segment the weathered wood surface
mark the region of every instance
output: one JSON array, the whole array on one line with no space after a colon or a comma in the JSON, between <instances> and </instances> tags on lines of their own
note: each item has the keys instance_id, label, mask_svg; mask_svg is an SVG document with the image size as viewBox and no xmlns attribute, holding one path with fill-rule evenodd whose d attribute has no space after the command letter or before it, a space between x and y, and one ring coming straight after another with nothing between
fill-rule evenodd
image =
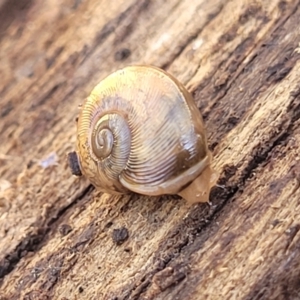
<instances>
[{"instance_id":1,"label":"weathered wood surface","mask_svg":"<svg viewBox=\"0 0 300 300\"><path fill-rule=\"evenodd\" d=\"M0 138L0 299L233 299L300 299L300 162L299 152L300 130L299 126L300 108L300 1L200 0L130 0L126 1L66 0L25 1L8 0L0 2ZM64 157L75 145L77 107L101 78L120 67L134 63L154 64L171 72L191 90L205 118L210 144L215 157L214 165L220 173L219 187L211 192L211 203L189 206L177 196L151 197L135 195L118 197L96 192L86 180L71 177ZM113 238L113 233L122 228L128 229L129 238L120 245Z\"/></svg>"}]
</instances>

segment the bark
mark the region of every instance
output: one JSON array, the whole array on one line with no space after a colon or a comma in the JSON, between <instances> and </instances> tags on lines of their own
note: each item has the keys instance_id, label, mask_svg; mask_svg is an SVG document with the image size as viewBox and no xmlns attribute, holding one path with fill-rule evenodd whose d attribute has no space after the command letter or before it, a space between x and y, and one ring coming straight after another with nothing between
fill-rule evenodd
<instances>
[{"instance_id":1,"label":"bark","mask_svg":"<svg viewBox=\"0 0 300 300\"><path fill-rule=\"evenodd\" d=\"M299 154L300 124L300 1L200 0L131 0L125 1L67 0L23 1L0 1L0 137L0 299L203 299L300 299L300 207L300 159ZM211 191L209 204L188 205L178 196L149 197L137 195L112 196L98 192L85 179L72 177L66 163L66 153L75 149L77 107L99 81L113 71L126 64L154 64L169 71L188 87L204 117L210 146L214 156L213 165L220 173L219 185Z\"/></svg>"}]
</instances>

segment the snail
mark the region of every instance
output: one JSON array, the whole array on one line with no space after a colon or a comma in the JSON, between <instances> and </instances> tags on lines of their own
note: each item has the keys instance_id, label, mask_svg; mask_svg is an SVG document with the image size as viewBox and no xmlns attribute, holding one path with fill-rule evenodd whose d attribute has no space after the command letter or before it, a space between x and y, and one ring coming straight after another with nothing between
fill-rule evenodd
<instances>
[{"instance_id":1,"label":"snail","mask_svg":"<svg viewBox=\"0 0 300 300\"><path fill-rule=\"evenodd\" d=\"M218 176L211 166L212 155L208 148L206 134L202 117L191 95L180 82L170 74L156 67L155 66L128 66L113 73L100 82L93 90L82 106L77 122L77 151L68 154L69 165L73 174L79 176L83 174L99 190L113 194L122 194L133 192L140 194L154 196L166 194L177 194L191 203L208 201L210 189L215 185Z\"/></svg>"}]
</instances>

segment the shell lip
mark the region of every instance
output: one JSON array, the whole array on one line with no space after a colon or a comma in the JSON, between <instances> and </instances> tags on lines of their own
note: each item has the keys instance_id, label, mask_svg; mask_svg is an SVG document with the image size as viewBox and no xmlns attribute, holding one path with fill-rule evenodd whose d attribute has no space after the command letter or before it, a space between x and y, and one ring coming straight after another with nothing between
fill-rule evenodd
<instances>
[{"instance_id":1,"label":"shell lip","mask_svg":"<svg viewBox=\"0 0 300 300\"><path fill-rule=\"evenodd\" d=\"M122 185L128 189L136 193L152 196L156 196L166 194L176 194L180 192L184 187L195 179L209 164L211 160L211 156L209 152L202 160L196 164L180 174L180 175L170 179L164 182L157 185L143 185L132 183L130 183L123 178L121 174L119 179Z\"/></svg>"}]
</instances>

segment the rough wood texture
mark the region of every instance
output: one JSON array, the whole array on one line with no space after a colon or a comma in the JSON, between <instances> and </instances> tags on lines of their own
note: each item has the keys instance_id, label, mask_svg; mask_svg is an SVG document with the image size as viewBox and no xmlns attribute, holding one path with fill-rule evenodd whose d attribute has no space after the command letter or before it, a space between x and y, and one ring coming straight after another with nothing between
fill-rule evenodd
<instances>
[{"instance_id":1,"label":"rough wood texture","mask_svg":"<svg viewBox=\"0 0 300 300\"><path fill-rule=\"evenodd\" d=\"M124 1L74 0L16 1L0 1L0 131L1 135L0 152L0 299L221 299L300 299L300 205L300 159L299 154L300 124L300 1L200 0L132 0ZM210 203L189 206L177 196L149 197L134 195L119 197L99 193L85 180L71 177L64 155L75 147L77 107L101 78L120 67L134 63L154 64L171 72L191 90L205 118L210 144L215 157L214 165L220 174L219 186L212 191Z\"/></svg>"}]
</instances>

